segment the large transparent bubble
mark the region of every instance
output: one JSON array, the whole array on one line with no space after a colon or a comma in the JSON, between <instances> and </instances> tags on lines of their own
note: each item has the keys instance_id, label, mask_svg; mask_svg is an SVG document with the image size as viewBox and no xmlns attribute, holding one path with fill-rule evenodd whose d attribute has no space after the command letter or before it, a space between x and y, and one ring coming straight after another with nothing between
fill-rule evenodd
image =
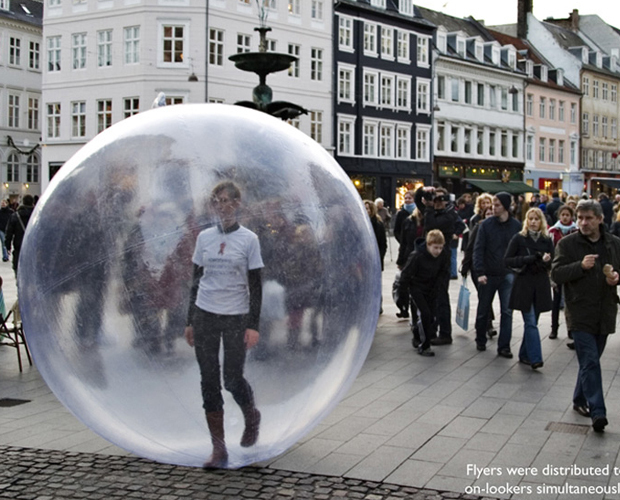
<instances>
[{"instance_id":1,"label":"large transparent bubble","mask_svg":"<svg viewBox=\"0 0 620 500\"><path fill-rule=\"evenodd\" d=\"M203 408L199 369L195 354L184 338L193 267L192 259L198 233L218 223L210 199L213 186L230 179L240 187L243 196L237 214L240 224L258 235L264 266L262 273L263 296L259 344L247 352L244 372L262 416L258 441L251 447L239 446L244 427L243 413L229 392L223 389L225 434L231 468L271 458L285 451L324 418L351 386L368 352L377 323L380 295L380 267L376 242L363 205L347 176L321 146L288 124L258 112L232 106L207 104L174 106L147 111L116 124L93 139L62 167L35 208L22 249L18 282L26 335L38 369L55 394L78 418L109 441L140 456L167 463L200 467L213 450Z\"/></svg>"}]
</instances>

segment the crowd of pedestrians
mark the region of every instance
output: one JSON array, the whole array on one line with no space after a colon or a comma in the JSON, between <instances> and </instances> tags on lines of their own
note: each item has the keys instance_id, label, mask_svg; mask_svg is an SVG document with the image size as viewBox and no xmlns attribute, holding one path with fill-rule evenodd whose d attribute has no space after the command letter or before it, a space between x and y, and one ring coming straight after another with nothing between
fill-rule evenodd
<instances>
[{"instance_id":1,"label":"crowd of pedestrians","mask_svg":"<svg viewBox=\"0 0 620 500\"><path fill-rule=\"evenodd\" d=\"M581 415L592 419L593 430L601 433L607 424L600 363L608 335L615 332L618 297L616 289L619 280L620 260L620 195L613 201L603 192L595 200L586 195L566 196L554 191L551 196L535 194L528 200L522 195L513 196L507 192L466 194L456 200L442 187L424 186L405 194L403 205L394 216L393 229L399 248L393 294L398 309L397 317L410 318L414 347L421 356L435 356L432 346L452 344L452 329L449 290L449 280L457 278L456 260L459 241L463 252L460 273L464 278L470 276L478 295L478 304L475 316L475 346L480 351L485 351L488 343L497 333L493 326L493 303L495 295L499 296L500 308L497 356L512 359L512 311L520 311L524 325L523 338L518 354L519 361L533 370L540 370L544 365L539 326L539 314L552 311L550 339L558 338L561 310L565 312L568 337L573 340L566 345L576 351L579 369L573 400L573 409ZM388 229L390 225L390 211L368 210ZM378 241L384 256L385 242L378 236ZM375 202L385 210L383 199Z\"/></svg>"}]
</instances>

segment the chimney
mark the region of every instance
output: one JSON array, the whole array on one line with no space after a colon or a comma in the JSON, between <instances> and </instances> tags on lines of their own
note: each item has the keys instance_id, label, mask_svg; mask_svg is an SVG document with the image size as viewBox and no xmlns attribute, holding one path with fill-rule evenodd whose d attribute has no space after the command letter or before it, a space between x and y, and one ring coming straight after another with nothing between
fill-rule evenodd
<instances>
[{"instance_id":1,"label":"chimney","mask_svg":"<svg viewBox=\"0 0 620 500\"><path fill-rule=\"evenodd\" d=\"M533 0L518 0L518 6L517 29L517 37L523 39L527 38L528 27L527 18L527 14L533 12Z\"/></svg>"},{"instance_id":2,"label":"chimney","mask_svg":"<svg viewBox=\"0 0 620 500\"><path fill-rule=\"evenodd\" d=\"M570 15L569 13L570 29L574 32L580 31L579 30L579 13L578 9L573 9L572 13Z\"/></svg>"}]
</instances>

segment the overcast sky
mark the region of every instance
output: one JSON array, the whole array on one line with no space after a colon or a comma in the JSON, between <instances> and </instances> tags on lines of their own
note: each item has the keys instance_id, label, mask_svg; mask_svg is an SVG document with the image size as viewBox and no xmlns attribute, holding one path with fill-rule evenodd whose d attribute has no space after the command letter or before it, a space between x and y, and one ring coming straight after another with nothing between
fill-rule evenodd
<instances>
[{"instance_id":1,"label":"overcast sky","mask_svg":"<svg viewBox=\"0 0 620 500\"><path fill-rule=\"evenodd\" d=\"M517 23L517 6L518 0L415 0L415 4L458 17L466 17L470 15L479 20L484 20L486 25L507 24ZM607 23L620 29L620 1L616 0L533 0L533 12L537 19L542 20L549 17L560 18L567 18L572 9L578 9L580 15L597 14Z\"/></svg>"}]
</instances>

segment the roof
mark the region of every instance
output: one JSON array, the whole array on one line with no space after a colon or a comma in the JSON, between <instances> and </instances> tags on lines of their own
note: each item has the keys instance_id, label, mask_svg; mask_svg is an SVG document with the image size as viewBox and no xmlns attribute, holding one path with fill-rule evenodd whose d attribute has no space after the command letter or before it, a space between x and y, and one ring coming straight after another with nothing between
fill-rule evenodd
<instances>
[{"instance_id":1,"label":"roof","mask_svg":"<svg viewBox=\"0 0 620 500\"><path fill-rule=\"evenodd\" d=\"M0 9L0 18L10 19L35 26L42 27L43 13L43 2L36 0L9 0L9 10Z\"/></svg>"},{"instance_id":2,"label":"roof","mask_svg":"<svg viewBox=\"0 0 620 500\"><path fill-rule=\"evenodd\" d=\"M440 12L417 6L415 6L423 18L437 26L444 26L448 32L453 32L462 31L471 37L478 36L482 37L486 41L488 41L488 35L478 27L481 26L471 18L466 19L454 17Z\"/></svg>"}]
</instances>

